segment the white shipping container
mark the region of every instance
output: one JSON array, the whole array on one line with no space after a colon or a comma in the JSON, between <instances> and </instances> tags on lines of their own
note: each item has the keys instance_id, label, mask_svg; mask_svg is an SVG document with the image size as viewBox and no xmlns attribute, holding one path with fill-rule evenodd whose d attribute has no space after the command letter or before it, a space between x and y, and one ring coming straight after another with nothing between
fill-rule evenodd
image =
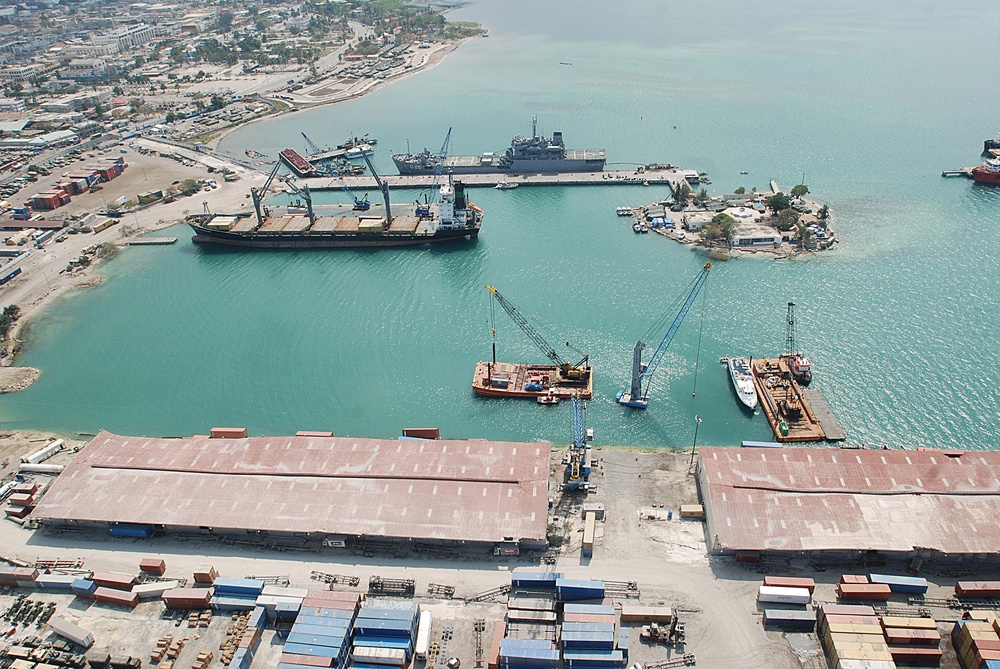
<instances>
[{"instance_id":1,"label":"white shipping container","mask_svg":"<svg viewBox=\"0 0 1000 669\"><path fill-rule=\"evenodd\" d=\"M58 453L62 449L64 441L61 438L56 440L37 451L21 458L21 463L32 464L38 464Z\"/></svg>"},{"instance_id":2,"label":"white shipping container","mask_svg":"<svg viewBox=\"0 0 1000 669\"><path fill-rule=\"evenodd\" d=\"M94 638L91 633L68 621L59 617L53 617L47 622L54 633L71 641L85 648L91 647L94 642Z\"/></svg>"},{"instance_id":3,"label":"white shipping container","mask_svg":"<svg viewBox=\"0 0 1000 669\"><path fill-rule=\"evenodd\" d=\"M60 474L65 469L65 465L37 464L21 463L18 467L19 472L29 473L50 474Z\"/></svg>"},{"instance_id":4,"label":"white shipping container","mask_svg":"<svg viewBox=\"0 0 1000 669\"><path fill-rule=\"evenodd\" d=\"M285 597L269 595L261 595L256 599L255 604L264 608L273 613L278 603L286 603L301 604L303 600L297 597Z\"/></svg>"},{"instance_id":5,"label":"white shipping container","mask_svg":"<svg viewBox=\"0 0 1000 669\"><path fill-rule=\"evenodd\" d=\"M811 600L811 594L807 588L798 588L765 586L761 585L759 589L757 601L769 603L805 604L809 604Z\"/></svg>"},{"instance_id":6,"label":"white shipping container","mask_svg":"<svg viewBox=\"0 0 1000 669\"><path fill-rule=\"evenodd\" d=\"M378 664L401 667L405 665L406 659L406 655L405 650L398 648L387 648L355 646L351 656L355 662L362 663Z\"/></svg>"},{"instance_id":7,"label":"white shipping container","mask_svg":"<svg viewBox=\"0 0 1000 669\"><path fill-rule=\"evenodd\" d=\"M432 623L432 617L430 611L423 611L420 615L415 648L415 658L418 660L425 660L429 649Z\"/></svg>"},{"instance_id":8,"label":"white shipping container","mask_svg":"<svg viewBox=\"0 0 1000 669\"><path fill-rule=\"evenodd\" d=\"M159 598L165 592L180 587L180 581L172 580L170 581L164 581L138 584L133 586L131 591L138 594L140 599Z\"/></svg>"},{"instance_id":9,"label":"white shipping container","mask_svg":"<svg viewBox=\"0 0 1000 669\"><path fill-rule=\"evenodd\" d=\"M836 669L896 669L896 665L893 661L879 660L867 660L845 659L839 661Z\"/></svg>"},{"instance_id":10,"label":"white shipping container","mask_svg":"<svg viewBox=\"0 0 1000 669\"><path fill-rule=\"evenodd\" d=\"M290 597L302 599L308 596L308 590L300 588L292 588L273 585L265 585L261 594L266 596L285 597L285 598Z\"/></svg>"}]
</instances>

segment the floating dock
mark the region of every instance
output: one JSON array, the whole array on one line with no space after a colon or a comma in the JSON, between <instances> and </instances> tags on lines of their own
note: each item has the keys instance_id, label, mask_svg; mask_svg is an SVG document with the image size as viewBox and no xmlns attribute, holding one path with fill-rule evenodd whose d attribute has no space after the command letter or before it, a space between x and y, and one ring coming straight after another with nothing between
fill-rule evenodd
<instances>
[{"instance_id":1,"label":"floating dock","mask_svg":"<svg viewBox=\"0 0 1000 669\"><path fill-rule=\"evenodd\" d=\"M168 245L178 242L176 237L145 237L147 238L133 239L125 242L126 245L131 246L145 246Z\"/></svg>"},{"instance_id":2,"label":"floating dock","mask_svg":"<svg viewBox=\"0 0 1000 669\"><path fill-rule=\"evenodd\" d=\"M953 170L942 170L942 177L958 177L973 178L972 173L973 167L966 167L961 169Z\"/></svg>"},{"instance_id":3,"label":"floating dock","mask_svg":"<svg viewBox=\"0 0 1000 669\"><path fill-rule=\"evenodd\" d=\"M781 357L752 359L751 367L760 402L777 440L781 443L819 441L826 439L826 434L820 421L810 405L801 388L792 376L786 362Z\"/></svg>"},{"instance_id":4,"label":"floating dock","mask_svg":"<svg viewBox=\"0 0 1000 669\"><path fill-rule=\"evenodd\" d=\"M593 375L589 367L585 378L581 380L570 379L563 376L559 367L554 365L542 365L520 364L499 362L495 363L481 361L477 363L472 384L473 390L480 395L492 397L535 398L549 396L561 399L569 399L576 395L583 399L590 399L593 395Z\"/></svg>"},{"instance_id":5,"label":"floating dock","mask_svg":"<svg viewBox=\"0 0 1000 669\"><path fill-rule=\"evenodd\" d=\"M640 186L667 185L674 189L682 182L688 183L699 178L697 171L674 168L644 171L628 170L602 171L587 173L555 173L521 174L487 173L481 174L460 174L460 181L468 187L494 187L504 182L521 186L579 186L583 185L606 186ZM341 179L321 178L309 178L301 180L312 191L327 191L342 190L343 184L355 191L368 189L378 190L373 176L345 176ZM435 175L387 175L380 178L390 189L430 189L435 182ZM437 177L439 182L444 177Z\"/></svg>"}]
</instances>

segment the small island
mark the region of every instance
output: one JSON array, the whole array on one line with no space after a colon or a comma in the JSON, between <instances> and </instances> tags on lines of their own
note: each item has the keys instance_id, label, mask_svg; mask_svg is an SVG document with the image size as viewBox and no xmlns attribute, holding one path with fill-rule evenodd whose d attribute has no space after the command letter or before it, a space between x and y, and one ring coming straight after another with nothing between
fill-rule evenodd
<instances>
[{"instance_id":1,"label":"small island","mask_svg":"<svg viewBox=\"0 0 1000 669\"><path fill-rule=\"evenodd\" d=\"M697 194L686 181L675 187L673 198L632 209L633 230L638 233L652 231L679 242L707 248L712 259L723 260L733 256L763 253L778 257L785 257L829 249L839 241L830 227L830 207L807 198L810 189L804 184L795 185L786 195L773 180L770 190L763 192L739 188L732 194L710 196L703 187Z\"/></svg>"}]
</instances>

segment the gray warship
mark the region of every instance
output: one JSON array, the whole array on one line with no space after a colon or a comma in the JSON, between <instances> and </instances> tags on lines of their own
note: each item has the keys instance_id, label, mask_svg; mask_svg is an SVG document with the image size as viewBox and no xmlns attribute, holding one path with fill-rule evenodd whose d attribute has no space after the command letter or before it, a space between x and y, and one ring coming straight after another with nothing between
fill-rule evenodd
<instances>
[{"instance_id":1,"label":"gray warship","mask_svg":"<svg viewBox=\"0 0 1000 669\"><path fill-rule=\"evenodd\" d=\"M566 149L561 132L553 132L551 138L539 135L537 131L537 118L532 116L532 133L530 137L518 136L512 137L511 146L503 153L486 153L475 156L448 156L442 160L438 154L425 149L419 153L396 154L392 156L400 175L421 175L434 174L439 171L456 174L473 174L490 173L523 174L562 172L594 172L603 170L606 160L605 149Z\"/></svg>"}]
</instances>

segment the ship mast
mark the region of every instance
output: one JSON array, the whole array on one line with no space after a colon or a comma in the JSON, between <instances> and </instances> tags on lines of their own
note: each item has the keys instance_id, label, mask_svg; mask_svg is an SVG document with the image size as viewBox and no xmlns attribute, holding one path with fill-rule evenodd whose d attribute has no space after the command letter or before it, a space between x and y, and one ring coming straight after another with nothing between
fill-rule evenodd
<instances>
[{"instance_id":1,"label":"ship mast","mask_svg":"<svg viewBox=\"0 0 1000 669\"><path fill-rule=\"evenodd\" d=\"M533 138L537 137L537 116L533 114L532 119L532 138Z\"/></svg>"}]
</instances>

